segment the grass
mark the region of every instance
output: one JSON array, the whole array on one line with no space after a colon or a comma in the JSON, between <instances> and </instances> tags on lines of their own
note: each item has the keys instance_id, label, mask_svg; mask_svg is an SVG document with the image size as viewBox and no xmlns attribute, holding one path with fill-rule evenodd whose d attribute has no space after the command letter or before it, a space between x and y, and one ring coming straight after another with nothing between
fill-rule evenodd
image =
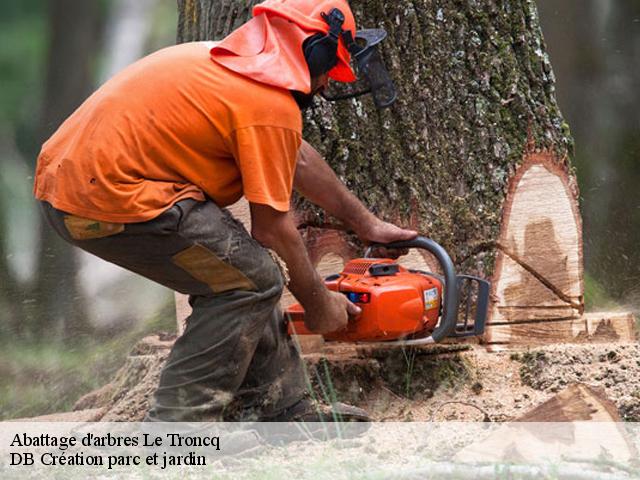
<instances>
[{"instance_id":1,"label":"grass","mask_svg":"<svg viewBox=\"0 0 640 480\"><path fill-rule=\"evenodd\" d=\"M619 305L607 292L604 286L587 272L586 271L584 276L585 298L585 307L586 311L603 310L610 310L619 307Z\"/></svg>"},{"instance_id":2,"label":"grass","mask_svg":"<svg viewBox=\"0 0 640 480\"><path fill-rule=\"evenodd\" d=\"M43 341L36 343L23 343L1 339L0 344L0 420L29 417L72 410L73 405L80 396L104 385L124 362L129 351L144 336L153 332L175 330L175 321L172 313L173 305L167 305L158 314L121 334L105 340L87 338L71 343L65 343L55 340Z\"/></svg>"},{"instance_id":3,"label":"grass","mask_svg":"<svg viewBox=\"0 0 640 480\"><path fill-rule=\"evenodd\" d=\"M636 319L636 330L640 330L640 308L638 298L630 296L622 301L618 301L608 294L605 287L586 271L584 276L585 298L585 309L587 312L592 311L614 311L623 308L628 311L632 311L635 315Z\"/></svg>"},{"instance_id":4,"label":"grass","mask_svg":"<svg viewBox=\"0 0 640 480\"><path fill-rule=\"evenodd\" d=\"M403 348L402 352L407 365L407 369L404 376L404 396L408 398L411 393L411 388L416 355L415 350L409 349L408 350Z\"/></svg>"}]
</instances>

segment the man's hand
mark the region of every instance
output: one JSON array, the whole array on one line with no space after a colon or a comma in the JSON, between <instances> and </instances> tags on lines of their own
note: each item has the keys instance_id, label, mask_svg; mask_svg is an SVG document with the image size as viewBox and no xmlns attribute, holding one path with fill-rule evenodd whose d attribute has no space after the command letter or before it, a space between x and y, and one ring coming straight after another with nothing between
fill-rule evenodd
<instances>
[{"instance_id":1,"label":"man's hand","mask_svg":"<svg viewBox=\"0 0 640 480\"><path fill-rule=\"evenodd\" d=\"M361 314L361 309L347 299L345 295L332 291L327 291L327 295L317 304L305 309L304 320L306 328L315 333L323 334L340 331L346 328L350 316L353 317Z\"/></svg>"},{"instance_id":2,"label":"man's hand","mask_svg":"<svg viewBox=\"0 0 640 480\"><path fill-rule=\"evenodd\" d=\"M365 223L361 226L360 230L355 232L364 243L385 244L414 239L418 234L416 231L404 229L390 223L383 221L372 215L371 215ZM373 256L384 258L397 258L408 253L408 249L387 249L379 246L372 251Z\"/></svg>"},{"instance_id":3,"label":"man's hand","mask_svg":"<svg viewBox=\"0 0 640 480\"><path fill-rule=\"evenodd\" d=\"M390 223L383 221L372 215L367 222L359 227L355 232L362 241L368 243L378 243L385 244L399 241L410 240L414 238L418 235L417 231L404 229Z\"/></svg>"},{"instance_id":4,"label":"man's hand","mask_svg":"<svg viewBox=\"0 0 640 480\"><path fill-rule=\"evenodd\" d=\"M329 291L309 260L305 247L290 214L286 212L280 212L266 205L251 203L252 231L254 238L267 247L274 249L287 265L291 279L288 288L300 302L305 310L305 325L311 330L318 333L327 333L345 328L348 320L348 315L357 315L361 312L360 308L352 303L343 295L335 292Z\"/></svg>"}]
</instances>

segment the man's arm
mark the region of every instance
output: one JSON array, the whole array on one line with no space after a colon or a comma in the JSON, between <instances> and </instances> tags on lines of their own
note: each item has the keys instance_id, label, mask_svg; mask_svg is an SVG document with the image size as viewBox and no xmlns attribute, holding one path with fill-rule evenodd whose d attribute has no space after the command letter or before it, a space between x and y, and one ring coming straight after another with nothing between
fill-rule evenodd
<instances>
[{"instance_id":1,"label":"man's arm","mask_svg":"<svg viewBox=\"0 0 640 480\"><path fill-rule=\"evenodd\" d=\"M331 168L313 147L303 140L299 151L294 181L294 188L306 198L343 222L349 228L354 231L359 238L365 242L388 243L395 241L408 240L416 237L417 232L403 229L379 219L368 210L347 188L337 177Z\"/></svg>"},{"instance_id":2,"label":"man's arm","mask_svg":"<svg viewBox=\"0 0 640 480\"><path fill-rule=\"evenodd\" d=\"M291 216L288 212L280 212L267 205L251 203L252 233L253 237L263 245L274 250L286 263L290 274L290 282L288 287L305 309L305 326L316 333L327 333L347 327L348 315L356 315L360 313L360 308L348 301L344 295L329 291L311 263L306 251L304 244Z\"/></svg>"}]
</instances>

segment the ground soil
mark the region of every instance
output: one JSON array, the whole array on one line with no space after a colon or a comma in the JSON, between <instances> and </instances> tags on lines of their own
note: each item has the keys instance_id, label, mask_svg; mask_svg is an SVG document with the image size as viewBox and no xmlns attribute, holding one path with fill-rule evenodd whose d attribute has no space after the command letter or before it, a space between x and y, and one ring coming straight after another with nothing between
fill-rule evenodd
<instances>
[{"instance_id":1,"label":"ground soil","mask_svg":"<svg viewBox=\"0 0 640 480\"><path fill-rule=\"evenodd\" d=\"M351 347L328 347L323 352L305 356L314 393L321 400L330 402L336 400L363 407L378 421L480 421L484 420L499 421L513 420L546 400L570 384L578 382L601 388L616 407L625 421L640 421L640 345L635 343L624 344L594 344L554 345L493 353L478 345L444 346L424 350L376 349L358 349ZM170 336L158 335L145 338L134 349L125 364L111 383L81 398L74 407L77 412L92 410L92 419L99 415L103 421L138 421L142 419L173 340Z\"/></svg>"},{"instance_id":2,"label":"ground soil","mask_svg":"<svg viewBox=\"0 0 640 480\"><path fill-rule=\"evenodd\" d=\"M499 421L514 420L527 411L543 402L570 384L578 382L602 388L606 396L614 402L622 418L627 421L640 421L640 345L635 344L599 344L555 345L519 350L491 353L481 346L469 346L467 350L450 353L433 353L428 350L409 352L372 353L379 358L359 359L357 363L348 357L338 355L316 360L319 365L327 364L334 380L334 384L344 400L368 409L376 420L397 421L421 421L438 420L479 421L486 420ZM321 374L326 367L317 369Z\"/></svg>"}]
</instances>

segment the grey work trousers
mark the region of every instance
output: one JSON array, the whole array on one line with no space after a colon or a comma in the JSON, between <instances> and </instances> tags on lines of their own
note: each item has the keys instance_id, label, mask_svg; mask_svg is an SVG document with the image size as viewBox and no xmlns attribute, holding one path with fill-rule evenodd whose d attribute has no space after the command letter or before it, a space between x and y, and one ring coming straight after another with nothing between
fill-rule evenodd
<instances>
[{"instance_id":1,"label":"grey work trousers","mask_svg":"<svg viewBox=\"0 0 640 480\"><path fill-rule=\"evenodd\" d=\"M278 305L284 283L281 271L267 250L250 236L241 223L211 201L182 200L151 221L124 225L85 219L69 215L42 201L45 215L53 227L64 239L88 252L189 296L193 312L187 320L184 334L177 340L163 369L152 407L147 414L147 420L178 421L261 420L276 415L304 397L306 389L301 359L286 331L283 316Z\"/></svg>"}]
</instances>

